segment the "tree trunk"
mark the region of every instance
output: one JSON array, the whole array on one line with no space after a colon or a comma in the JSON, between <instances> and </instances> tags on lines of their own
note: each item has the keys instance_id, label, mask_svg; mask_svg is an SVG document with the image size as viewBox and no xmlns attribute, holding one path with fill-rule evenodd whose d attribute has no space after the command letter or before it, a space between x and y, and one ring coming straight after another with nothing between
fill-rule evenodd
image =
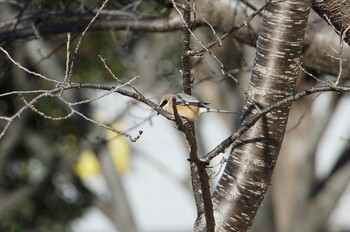
<instances>
[{"instance_id":1,"label":"tree trunk","mask_svg":"<svg viewBox=\"0 0 350 232\"><path fill-rule=\"evenodd\" d=\"M279 153L285 130L290 109L290 105L275 110L265 115L238 140L233 145L232 150L223 174L214 192L213 198L215 219L218 231L246 231L250 228L270 182L272 173ZM261 109L271 105L293 93L295 86L301 59L305 28L311 5L311 0L291 0L287 1L270 2L263 13L263 19L259 36L255 61L251 80L248 92L247 100L241 120L241 126Z\"/></svg>"}]
</instances>

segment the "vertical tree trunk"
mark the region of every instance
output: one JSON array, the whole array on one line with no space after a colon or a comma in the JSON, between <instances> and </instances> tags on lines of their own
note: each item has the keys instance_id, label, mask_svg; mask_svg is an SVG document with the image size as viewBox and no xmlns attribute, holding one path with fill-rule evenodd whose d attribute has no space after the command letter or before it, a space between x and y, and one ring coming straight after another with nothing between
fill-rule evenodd
<instances>
[{"instance_id":1,"label":"vertical tree trunk","mask_svg":"<svg viewBox=\"0 0 350 232\"><path fill-rule=\"evenodd\" d=\"M283 138L290 108L290 106L277 109L265 115L238 140L233 145L232 151L222 176L214 192L213 198L215 218L218 231L247 231L251 227L258 208L261 203L271 179L272 174L279 152ZM265 10L257 44L257 51L246 103L241 121L241 125L262 108L271 105L293 93L301 60L302 49L306 24L312 0L288 0L284 1L271 2Z\"/></svg>"}]
</instances>

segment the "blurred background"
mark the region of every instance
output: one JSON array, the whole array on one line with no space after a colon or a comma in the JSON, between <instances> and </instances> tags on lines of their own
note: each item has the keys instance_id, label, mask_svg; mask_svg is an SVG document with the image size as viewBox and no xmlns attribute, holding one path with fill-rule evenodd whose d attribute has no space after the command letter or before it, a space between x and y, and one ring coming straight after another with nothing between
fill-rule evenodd
<instances>
[{"instance_id":1,"label":"blurred background","mask_svg":"<svg viewBox=\"0 0 350 232\"><path fill-rule=\"evenodd\" d=\"M44 97L35 103L35 109L24 111L9 124L5 117L12 117L29 101L42 93L34 91L52 89L58 84L29 73L19 67L1 51L0 58L0 130L5 131L0 141L0 231L70 231L74 232L131 231L192 231L196 213L191 184L186 140L173 123L160 115L147 106L117 93L112 93L99 99L73 106L78 113L61 120L52 119L69 115L70 109L65 103L82 101L101 97L105 92L97 89L78 89L66 90L62 95L66 102L51 96ZM349 95L324 93L304 98L293 104L288 126L271 187L254 223L253 231L294 231L293 226L301 222L310 224L310 231L350 231L349 168L345 169L349 164ZM181 31L157 32L126 30L90 30L82 39L72 70L72 83L93 83L114 86L120 85L111 75L101 61L101 56L115 76L122 82L127 82L135 77L140 77L124 88L133 91L132 86L156 104L163 94L182 92L181 71L182 39ZM66 22L70 23L92 19L102 2L93 0L77 1L16 0L12 1L0 1L0 43L13 59L28 69L51 79L62 81L65 77L67 53L67 33L59 33L60 27ZM235 81L224 76L217 62L208 54L192 59L193 94L216 108L240 112L245 102L245 96ZM175 14L170 1L149 0L145 1L110 0L100 17L102 22L113 20L144 20L165 19ZM254 60L255 48L232 36L224 40L220 47L214 47L212 51L222 64L240 81L242 88L247 89ZM207 113L196 124L199 154L205 154L234 132L239 124L239 115ZM213 190L224 165L222 161L227 153L213 160L208 170ZM210 27L198 27L194 32L205 45L215 38ZM314 86L319 81L301 72L297 91ZM25 37L26 29L39 27L48 24L55 33L41 34ZM143 132L136 142L96 125L91 120L127 133L133 138ZM70 44L71 58L81 33L72 33ZM335 77L315 70L307 70L323 80ZM10 40L8 34L16 29L25 36ZM330 27L324 38L337 37ZM311 215L325 219L316 225L313 217L304 215ZM192 49L200 48L198 43L192 43ZM319 201L326 194L328 202ZM350 63L346 61L343 65L349 67Z\"/></svg>"}]
</instances>

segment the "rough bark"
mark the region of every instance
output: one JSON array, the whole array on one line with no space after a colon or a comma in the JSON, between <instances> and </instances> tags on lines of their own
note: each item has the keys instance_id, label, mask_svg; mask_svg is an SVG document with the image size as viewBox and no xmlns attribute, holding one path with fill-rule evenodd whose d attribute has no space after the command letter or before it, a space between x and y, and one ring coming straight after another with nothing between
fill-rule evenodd
<instances>
[{"instance_id":1,"label":"rough bark","mask_svg":"<svg viewBox=\"0 0 350 232\"><path fill-rule=\"evenodd\" d=\"M342 32L346 31L346 33L344 37L344 39L350 46L350 30L347 28L350 27L350 1L346 0L324 0L322 1L317 1L313 4L313 8L315 11L317 13L329 23L336 29L338 33L342 33Z\"/></svg>"},{"instance_id":2,"label":"rough bark","mask_svg":"<svg viewBox=\"0 0 350 232\"><path fill-rule=\"evenodd\" d=\"M213 194L214 211L215 219L218 231L246 231L250 228L270 182L272 173L279 153L284 134L290 108L290 104L284 107L279 108L267 114L262 118L241 137L239 141L235 142L223 174ZM261 109L270 105L292 94L294 90L301 59L305 28L311 4L311 0L291 0L280 2L270 2L263 13L263 19L257 44L257 51L247 100L241 120L242 124Z\"/></svg>"}]
</instances>

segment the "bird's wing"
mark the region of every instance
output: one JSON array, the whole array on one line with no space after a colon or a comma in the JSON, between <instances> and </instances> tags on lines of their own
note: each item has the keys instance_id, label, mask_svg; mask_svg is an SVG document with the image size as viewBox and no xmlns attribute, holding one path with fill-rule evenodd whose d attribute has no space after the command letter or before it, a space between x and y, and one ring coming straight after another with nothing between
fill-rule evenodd
<instances>
[{"instance_id":1,"label":"bird's wing","mask_svg":"<svg viewBox=\"0 0 350 232\"><path fill-rule=\"evenodd\" d=\"M179 105L188 105L201 106L206 107L210 104L199 99L189 95L181 93L177 93L179 94L176 94L176 104Z\"/></svg>"}]
</instances>

